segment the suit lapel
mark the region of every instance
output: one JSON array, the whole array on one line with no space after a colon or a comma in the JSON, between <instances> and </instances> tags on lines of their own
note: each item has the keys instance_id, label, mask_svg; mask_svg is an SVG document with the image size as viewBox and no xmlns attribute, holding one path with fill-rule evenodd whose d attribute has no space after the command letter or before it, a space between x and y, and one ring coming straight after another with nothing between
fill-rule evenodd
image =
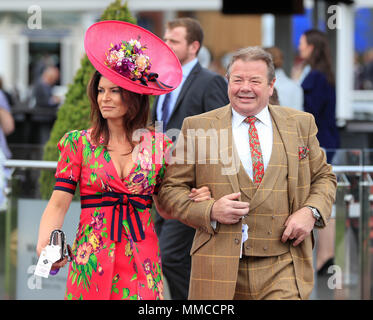
<instances>
[{"instance_id":1,"label":"suit lapel","mask_svg":"<svg viewBox=\"0 0 373 320\"><path fill-rule=\"evenodd\" d=\"M197 63L193 68L183 84L183 85L179 94L172 112L170 116L169 121L170 121L173 115L180 106L185 96L189 89L189 88L194 81L201 69L201 67L199 63L197 61Z\"/></svg>"},{"instance_id":2,"label":"suit lapel","mask_svg":"<svg viewBox=\"0 0 373 320\"><path fill-rule=\"evenodd\" d=\"M168 122L170 121L173 115L180 106L184 97L188 91L189 88L197 76L201 69L202 68L198 62L197 63L193 68L183 84L183 85L179 94L172 112L169 118ZM152 117L153 121L157 120L157 107L159 99L159 96L157 96L154 102L152 112Z\"/></svg>"},{"instance_id":3,"label":"suit lapel","mask_svg":"<svg viewBox=\"0 0 373 320\"><path fill-rule=\"evenodd\" d=\"M219 140L220 145L215 146L219 152L219 158L221 166L221 174L226 176L230 182L235 193L236 192L240 192L240 187L238 181L237 174L240 167L240 161L238 156L235 151L233 138L232 131L232 113L230 105L228 105L225 107L220 109L220 111L217 115L217 121L211 121L210 124L211 128L216 130Z\"/></svg>"},{"instance_id":4,"label":"suit lapel","mask_svg":"<svg viewBox=\"0 0 373 320\"><path fill-rule=\"evenodd\" d=\"M300 141L299 136L297 130L296 122L294 118L285 116L283 112L281 112L281 107L277 107L269 105L269 109L272 117L277 126L280 135L283 142L287 157L288 171L288 179L289 201L289 205L292 209L292 205L296 191L297 182L298 176L298 168L299 164L298 153L298 148L302 145L302 141Z\"/></svg>"}]
</instances>

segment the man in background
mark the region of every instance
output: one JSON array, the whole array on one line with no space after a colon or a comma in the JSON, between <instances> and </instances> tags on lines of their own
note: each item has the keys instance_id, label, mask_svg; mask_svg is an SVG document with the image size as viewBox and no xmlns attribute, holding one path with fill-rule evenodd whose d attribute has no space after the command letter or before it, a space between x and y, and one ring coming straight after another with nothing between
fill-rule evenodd
<instances>
[{"instance_id":1,"label":"man in background","mask_svg":"<svg viewBox=\"0 0 373 320\"><path fill-rule=\"evenodd\" d=\"M180 86L173 91L156 99L152 111L152 121L163 121L163 131L175 141L185 117L200 114L226 105L229 101L227 93L227 82L223 77L201 66L197 57L203 41L203 31L198 21L191 18L180 18L167 23L164 40L174 52L182 65L183 77ZM190 252L195 232L193 228L187 226L176 220L165 220L157 214L156 219L156 229L160 243L163 271L168 283L172 300L187 299L188 295L190 268L191 263Z\"/></svg>"},{"instance_id":2,"label":"man in background","mask_svg":"<svg viewBox=\"0 0 373 320\"><path fill-rule=\"evenodd\" d=\"M3 211L6 207L6 195L5 190L7 186L7 181L11 176L11 171L9 168L5 168L4 163L7 159L11 158L12 154L8 146L6 136L10 135L15 129L15 124L14 119L11 113L10 106L6 96L2 90L0 90L0 211Z\"/></svg>"},{"instance_id":3,"label":"man in background","mask_svg":"<svg viewBox=\"0 0 373 320\"><path fill-rule=\"evenodd\" d=\"M0 147L2 151L7 159L11 158L11 152L8 146L6 138L9 135L14 131L15 127L14 119L11 113L10 105L9 104L6 96L2 90L0 90Z\"/></svg>"},{"instance_id":4,"label":"man in background","mask_svg":"<svg viewBox=\"0 0 373 320\"><path fill-rule=\"evenodd\" d=\"M39 113L34 114L32 118L33 121L38 122L37 130L36 143L44 144L49 138L50 131L52 127L56 117L56 112L59 105L61 101L59 97L53 95L53 88L57 82L59 78L59 69L54 66L48 66L43 72L40 78L35 85L33 89L33 96L35 100L35 104L34 106Z\"/></svg>"}]
</instances>

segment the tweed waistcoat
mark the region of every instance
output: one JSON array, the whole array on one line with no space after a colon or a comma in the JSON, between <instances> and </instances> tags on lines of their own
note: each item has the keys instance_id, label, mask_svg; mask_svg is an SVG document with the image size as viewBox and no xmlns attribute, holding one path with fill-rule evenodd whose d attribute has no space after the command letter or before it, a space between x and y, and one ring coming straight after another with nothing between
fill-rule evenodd
<instances>
[{"instance_id":1,"label":"tweed waistcoat","mask_svg":"<svg viewBox=\"0 0 373 320\"><path fill-rule=\"evenodd\" d=\"M237 176L241 190L241 201L246 201L250 203L250 208L249 215L243 219L243 223L248 225L248 237L243 246L243 255L250 256L277 256L289 251L289 242L283 243L280 240L285 228L284 224L289 215L288 184L287 158L284 146L277 127L272 119L273 133L273 144L271 157L258 190L248 176L241 163L239 172ZM254 206L257 200L264 197L267 199L257 207Z\"/></svg>"}]
</instances>

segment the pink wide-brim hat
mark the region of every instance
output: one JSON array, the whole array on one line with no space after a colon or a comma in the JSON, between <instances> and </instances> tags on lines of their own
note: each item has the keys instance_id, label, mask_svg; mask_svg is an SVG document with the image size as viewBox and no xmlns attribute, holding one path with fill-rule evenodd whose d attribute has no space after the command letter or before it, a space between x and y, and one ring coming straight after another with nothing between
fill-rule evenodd
<instances>
[{"instance_id":1,"label":"pink wide-brim hat","mask_svg":"<svg viewBox=\"0 0 373 320\"><path fill-rule=\"evenodd\" d=\"M89 60L99 73L106 78L117 85L127 90L141 94L154 95L160 95L165 94L175 89L181 83L182 77L182 69L179 60L171 49L165 42L149 31L136 25L121 21L111 20L96 23L90 26L86 32L84 43L85 50ZM149 57L151 61L151 67L150 72L158 75L156 81L148 81L146 86L139 81L134 81L122 75L105 65L106 56L112 44L120 43L123 41L129 41L132 39L138 39L142 45L147 47L146 53Z\"/></svg>"}]
</instances>

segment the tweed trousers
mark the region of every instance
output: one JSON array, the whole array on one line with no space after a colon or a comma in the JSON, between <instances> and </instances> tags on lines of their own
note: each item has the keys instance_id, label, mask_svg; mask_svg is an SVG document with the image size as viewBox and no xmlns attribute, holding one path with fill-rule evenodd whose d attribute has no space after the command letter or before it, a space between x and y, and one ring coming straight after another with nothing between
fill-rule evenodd
<instances>
[{"instance_id":1,"label":"tweed trousers","mask_svg":"<svg viewBox=\"0 0 373 320\"><path fill-rule=\"evenodd\" d=\"M265 257L244 256L240 260L237 281L234 298L236 300L276 300L280 299L293 300L299 300L301 299L296 282L293 260L290 252L288 252L279 256Z\"/></svg>"}]
</instances>

